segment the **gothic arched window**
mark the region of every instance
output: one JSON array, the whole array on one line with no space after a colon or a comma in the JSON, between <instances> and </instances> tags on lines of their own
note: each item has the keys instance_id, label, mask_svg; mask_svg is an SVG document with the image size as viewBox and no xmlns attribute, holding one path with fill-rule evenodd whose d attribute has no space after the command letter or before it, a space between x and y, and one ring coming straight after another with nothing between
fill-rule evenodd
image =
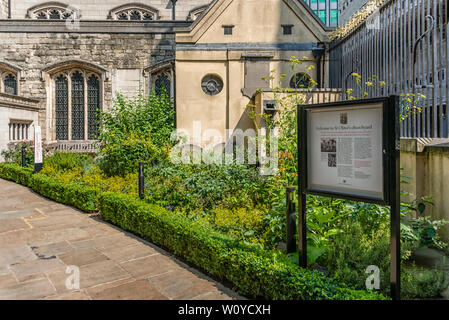
<instances>
[{"instance_id":1,"label":"gothic arched window","mask_svg":"<svg viewBox=\"0 0 449 320\"><path fill-rule=\"evenodd\" d=\"M15 76L12 74L7 74L4 78L3 84L4 90L4 92L10 94L17 95L17 81L16 76Z\"/></svg>"},{"instance_id":2,"label":"gothic arched window","mask_svg":"<svg viewBox=\"0 0 449 320\"><path fill-rule=\"evenodd\" d=\"M101 94L100 77L82 70L75 70L61 73L55 77L54 83L55 85L55 100L56 140L92 140L96 138L98 124L98 111L101 110Z\"/></svg>"},{"instance_id":3,"label":"gothic arched window","mask_svg":"<svg viewBox=\"0 0 449 320\"><path fill-rule=\"evenodd\" d=\"M91 75L88 80L88 95L87 100L88 122L88 139L91 140L96 138L98 127L98 113L100 109L100 91L99 80L95 75Z\"/></svg>"},{"instance_id":4,"label":"gothic arched window","mask_svg":"<svg viewBox=\"0 0 449 320\"><path fill-rule=\"evenodd\" d=\"M73 74L71 78L72 82L71 91L72 111L72 140L84 140L84 110L85 106L84 97L84 81L83 77L81 73L77 71Z\"/></svg>"},{"instance_id":5,"label":"gothic arched window","mask_svg":"<svg viewBox=\"0 0 449 320\"><path fill-rule=\"evenodd\" d=\"M67 19L73 16L80 17L79 11L75 8L62 3L56 2L48 2L44 3L31 7L27 12L27 18L42 20L60 20Z\"/></svg>"},{"instance_id":6,"label":"gothic arched window","mask_svg":"<svg viewBox=\"0 0 449 320\"><path fill-rule=\"evenodd\" d=\"M9 94L14 95L18 95L18 82L19 70L12 66L6 63L5 64L1 63L0 64L0 92Z\"/></svg>"},{"instance_id":7,"label":"gothic arched window","mask_svg":"<svg viewBox=\"0 0 449 320\"><path fill-rule=\"evenodd\" d=\"M142 20L142 15L139 11L135 10L133 11L131 11L129 15L131 21L132 20Z\"/></svg>"},{"instance_id":8,"label":"gothic arched window","mask_svg":"<svg viewBox=\"0 0 449 320\"><path fill-rule=\"evenodd\" d=\"M48 19L47 14L44 12L39 12L35 14L36 19L40 20L44 20Z\"/></svg>"},{"instance_id":9,"label":"gothic arched window","mask_svg":"<svg viewBox=\"0 0 449 320\"><path fill-rule=\"evenodd\" d=\"M60 20L65 15L59 11L55 9L52 10L50 10L49 15L49 19Z\"/></svg>"},{"instance_id":10,"label":"gothic arched window","mask_svg":"<svg viewBox=\"0 0 449 320\"><path fill-rule=\"evenodd\" d=\"M175 74L174 65L174 59L169 59L158 61L148 67L144 68L143 72L146 80L146 87L149 90L145 92L149 94L153 93L159 96L165 92L169 98L174 98L175 94L175 84L173 79Z\"/></svg>"},{"instance_id":11,"label":"gothic arched window","mask_svg":"<svg viewBox=\"0 0 449 320\"><path fill-rule=\"evenodd\" d=\"M156 79L154 83L154 88L156 95L160 96L161 95L165 93L166 95L171 96L171 82L168 76L164 73L160 73L160 74L156 76Z\"/></svg>"},{"instance_id":12,"label":"gothic arched window","mask_svg":"<svg viewBox=\"0 0 449 320\"><path fill-rule=\"evenodd\" d=\"M68 82L66 76L60 75L55 81L55 108L56 130L56 140L68 140Z\"/></svg>"},{"instance_id":13,"label":"gothic arched window","mask_svg":"<svg viewBox=\"0 0 449 320\"><path fill-rule=\"evenodd\" d=\"M126 4L112 9L109 13L108 19L119 20L144 21L153 20L157 20L160 12L156 9L147 5L134 3L129 3L131 4Z\"/></svg>"}]
</instances>

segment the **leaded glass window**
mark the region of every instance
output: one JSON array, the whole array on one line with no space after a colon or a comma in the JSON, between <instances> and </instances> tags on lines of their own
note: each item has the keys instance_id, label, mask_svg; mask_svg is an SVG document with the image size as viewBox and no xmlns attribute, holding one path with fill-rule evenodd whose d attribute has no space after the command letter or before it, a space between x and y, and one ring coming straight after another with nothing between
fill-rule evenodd
<instances>
[{"instance_id":1,"label":"leaded glass window","mask_svg":"<svg viewBox=\"0 0 449 320\"><path fill-rule=\"evenodd\" d=\"M55 107L56 129L56 140L68 140L68 82L66 76L60 75L55 81Z\"/></svg>"},{"instance_id":2,"label":"leaded glass window","mask_svg":"<svg viewBox=\"0 0 449 320\"><path fill-rule=\"evenodd\" d=\"M155 86L154 84L156 96L157 94L158 96L162 95L164 93L169 96L170 96L171 90L171 83L168 77L165 73L162 73L158 75L155 81Z\"/></svg>"},{"instance_id":3,"label":"leaded glass window","mask_svg":"<svg viewBox=\"0 0 449 320\"><path fill-rule=\"evenodd\" d=\"M128 17L126 13L121 13L119 14L117 19L120 20L128 20Z\"/></svg>"},{"instance_id":4,"label":"leaded glass window","mask_svg":"<svg viewBox=\"0 0 449 320\"><path fill-rule=\"evenodd\" d=\"M10 94L17 95L17 80L15 76L11 74L8 74L4 79L4 92Z\"/></svg>"},{"instance_id":5,"label":"leaded glass window","mask_svg":"<svg viewBox=\"0 0 449 320\"><path fill-rule=\"evenodd\" d=\"M141 21L156 20L157 18L157 10L155 11L148 9L141 8L135 7L131 7L123 10L118 11L114 11L114 10L110 12L111 17L116 20L124 20Z\"/></svg>"},{"instance_id":6,"label":"leaded glass window","mask_svg":"<svg viewBox=\"0 0 449 320\"><path fill-rule=\"evenodd\" d=\"M83 76L80 72L76 71L71 78L72 86L71 84L72 93L71 91L72 111L72 140L84 140L84 117L85 113L84 108L84 80Z\"/></svg>"},{"instance_id":7,"label":"leaded glass window","mask_svg":"<svg viewBox=\"0 0 449 320\"><path fill-rule=\"evenodd\" d=\"M67 12L63 14L63 18L66 19L70 18L73 14L72 12Z\"/></svg>"},{"instance_id":8,"label":"leaded glass window","mask_svg":"<svg viewBox=\"0 0 449 320\"><path fill-rule=\"evenodd\" d=\"M152 15L148 13L144 13L143 17L143 21L144 20L146 21L153 20L153 16Z\"/></svg>"},{"instance_id":9,"label":"leaded glass window","mask_svg":"<svg viewBox=\"0 0 449 320\"><path fill-rule=\"evenodd\" d=\"M142 19L141 15L139 11L132 11L130 14L130 20L142 20Z\"/></svg>"},{"instance_id":10,"label":"leaded glass window","mask_svg":"<svg viewBox=\"0 0 449 320\"><path fill-rule=\"evenodd\" d=\"M47 16L45 12L40 12L36 14L36 18L40 20L48 19L47 18Z\"/></svg>"},{"instance_id":11,"label":"leaded glass window","mask_svg":"<svg viewBox=\"0 0 449 320\"><path fill-rule=\"evenodd\" d=\"M70 71L68 70L55 76L54 80L55 122L56 140L92 140L96 139L98 127L98 111L101 110L101 78L98 74L94 74L81 70L76 70Z\"/></svg>"},{"instance_id":12,"label":"leaded glass window","mask_svg":"<svg viewBox=\"0 0 449 320\"><path fill-rule=\"evenodd\" d=\"M97 77L92 75L90 76L87 84L88 88L88 99L87 104L88 104L87 108L88 112L88 139L94 139L96 138L98 122L98 112L100 108L100 94L99 81Z\"/></svg>"},{"instance_id":13,"label":"leaded glass window","mask_svg":"<svg viewBox=\"0 0 449 320\"><path fill-rule=\"evenodd\" d=\"M51 10L49 15L49 19L55 19L60 20L61 18L61 13L57 10Z\"/></svg>"}]
</instances>

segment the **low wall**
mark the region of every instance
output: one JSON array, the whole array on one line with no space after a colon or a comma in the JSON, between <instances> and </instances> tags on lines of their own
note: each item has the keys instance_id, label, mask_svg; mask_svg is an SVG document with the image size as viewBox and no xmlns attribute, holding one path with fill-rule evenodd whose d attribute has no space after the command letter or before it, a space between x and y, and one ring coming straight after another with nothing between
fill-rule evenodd
<instances>
[{"instance_id":1,"label":"low wall","mask_svg":"<svg viewBox=\"0 0 449 320\"><path fill-rule=\"evenodd\" d=\"M32 127L38 123L38 114L39 110L38 105L38 100L21 97L0 92L0 152L8 148L8 143L15 142L23 139L28 136L28 139L33 139L34 131ZM0 163L3 159L0 153Z\"/></svg>"},{"instance_id":2,"label":"low wall","mask_svg":"<svg viewBox=\"0 0 449 320\"><path fill-rule=\"evenodd\" d=\"M408 185L402 184L401 189L407 191L415 196L403 199L408 201L424 196L431 195L434 197L434 206L427 208L425 213L435 219L444 219L449 220L449 139L401 139L401 161L402 175L407 176L411 178ZM446 226L441 234L445 239L449 239L449 226Z\"/></svg>"}]
</instances>

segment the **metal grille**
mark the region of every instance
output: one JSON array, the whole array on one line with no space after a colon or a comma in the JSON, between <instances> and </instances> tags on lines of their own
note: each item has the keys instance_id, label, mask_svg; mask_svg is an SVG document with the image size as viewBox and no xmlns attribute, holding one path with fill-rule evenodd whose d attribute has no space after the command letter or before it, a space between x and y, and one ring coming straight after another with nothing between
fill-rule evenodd
<instances>
[{"instance_id":1,"label":"metal grille","mask_svg":"<svg viewBox=\"0 0 449 320\"><path fill-rule=\"evenodd\" d=\"M72 93L71 91L72 99L72 140L84 140L84 114L85 116L84 107L84 79L81 73L76 72L71 76L72 88Z\"/></svg>"},{"instance_id":2,"label":"metal grille","mask_svg":"<svg viewBox=\"0 0 449 320\"><path fill-rule=\"evenodd\" d=\"M96 138L98 122L98 112L100 109L100 97L99 82L98 78L92 75L88 80L88 95L87 99L88 107L88 139L92 140Z\"/></svg>"},{"instance_id":3,"label":"metal grille","mask_svg":"<svg viewBox=\"0 0 449 320\"><path fill-rule=\"evenodd\" d=\"M155 91L156 95L160 96L161 95L164 93L169 96L170 96L171 90L171 84L169 79L167 75L163 73L162 73L158 75L155 81Z\"/></svg>"},{"instance_id":4,"label":"metal grille","mask_svg":"<svg viewBox=\"0 0 449 320\"><path fill-rule=\"evenodd\" d=\"M447 104L449 93L449 86L447 72L449 65L449 44L447 40L448 26L448 7L447 0L391 0L355 31L341 41L331 44L330 53L330 87L342 87L344 93L349 87L354 90L353 96L360 96L361 92L350 73L356 72L362 76L362 90L368 92L370 97L406 94L421 94L425 96L418 105L423 111L405 119L402 123L401 133L403 137L449 138L449 128L447 114ZM371 88L366 85L365 80L374 75L388 84L383 88ZM413 49L416 45L416 62L413 58ZM405 105L404 99L401 106Z\"/></svg>"},{"instance_id":5,"label":"metal grille","mask_svg":"<svg viewBox=\"0 0 449 320\"><path fill-rule=\"evenodd\" d=\"M55 109L56 117L55 115L56 121L56 140L68 140L68 82L66 77L61 75L55 81Z\"/></svg>"},{"instance_id":6,"label":"metal grille","mask_svg":"<svg viewBox=\"0 0 449 320\"><path fill-rule=\"evenodd\" d=\"M16 95L17 95L17 82L16 77L11 74L9 74L5 77L4 82L4 89L5 93Z\"/></svg>"}]
</instances>

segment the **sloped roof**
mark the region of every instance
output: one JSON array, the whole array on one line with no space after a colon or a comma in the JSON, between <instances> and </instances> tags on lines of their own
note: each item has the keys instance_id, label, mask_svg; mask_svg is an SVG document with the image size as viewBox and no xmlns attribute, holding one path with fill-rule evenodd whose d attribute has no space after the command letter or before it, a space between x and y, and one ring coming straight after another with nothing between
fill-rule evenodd
<instances>
[{"instance_id":1,"label":"sloped roof","mask_svg":"<svg viewBox=\"0 0 449 320\"><path fill-rule=\"evenodd\" d=\"M174 29L175 33L180 34L184 33L183 37L177 37L177 42L188 42L192 43L197 41L213 22L211 18L214 16L218 16L225 11L228 6L235 0L213 0L209 5L203 14L188 27ZM310 7L301 0L279 0L286 4L297 16L305 25L317 38L325 40L323 36L329 32L334 30L335 28L326 27L319 17L310 9Z\"/></svg>"}]
</instances>

